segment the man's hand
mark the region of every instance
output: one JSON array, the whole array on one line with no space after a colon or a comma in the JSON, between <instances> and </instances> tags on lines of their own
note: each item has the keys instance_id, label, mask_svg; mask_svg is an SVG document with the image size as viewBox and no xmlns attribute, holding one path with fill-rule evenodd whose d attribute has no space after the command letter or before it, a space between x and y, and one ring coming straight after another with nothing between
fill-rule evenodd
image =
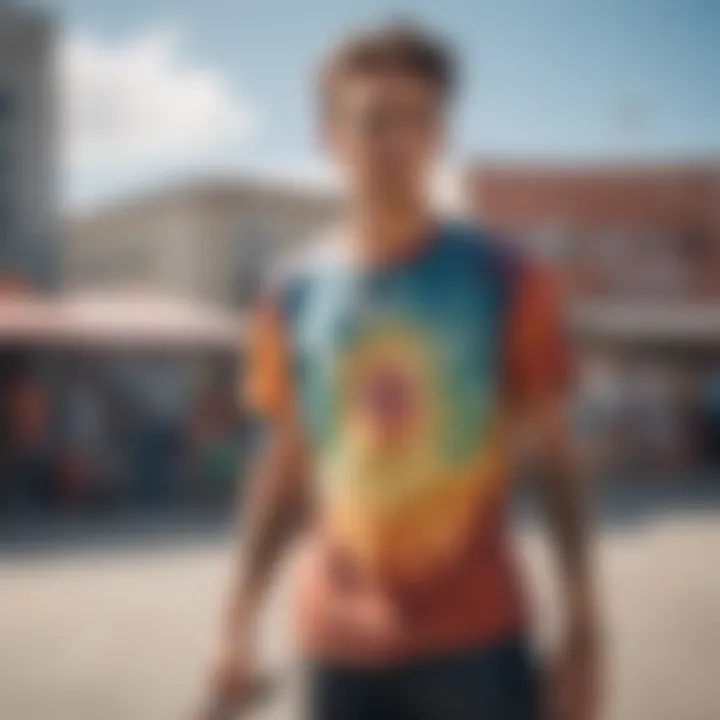
<instances>
[{"instance_id":1,"label":"man's hand","mask_svg":"<svg viewBox=\"0 0 720 720\"><path fill-rule=\"evenodd\" d=\"M225 642L221 647L211 668L209 706L199 720L234 720L245 713L255 696L257 687L257 665L254 651L250 643L242 642L235 643Z\"/></svg>"},{"instance_id":2,"label":"man's hand","mask_svg":"<svg viewBox=\"0 0 720 720\"><path fill-rule=\"evenodd\" d=\"M529 417L535 454L537 478L546 513L550 535L554 541L564 618L564 636L557 659L550 669L549 688L550 717L554 720L597 720L600 690L599 628L594 586L594 578L587 495L587 480L577 456L562 400L551 397L534 403Z\"/></svg>"},{"instance_id":3,"label":"man's hand","mask_svg":"<svg viewBox=\"0 0 720 720\"><path fill-rule=\"evenodd\" d=\"M598 644L594 630L587 629L583 630L578 629L567 638L554 665L550 668L549 689L550 717L554 720L596 720L600 717L599 710L601 675L601 666Z\"/></svg>"}]
</instances>

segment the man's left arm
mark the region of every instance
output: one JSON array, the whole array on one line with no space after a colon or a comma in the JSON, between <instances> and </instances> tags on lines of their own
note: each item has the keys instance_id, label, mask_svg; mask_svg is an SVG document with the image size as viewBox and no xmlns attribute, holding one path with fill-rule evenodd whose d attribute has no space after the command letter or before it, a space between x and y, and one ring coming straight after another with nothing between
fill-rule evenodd
<instances>
[{"instance_id":1,"label":"man's left arm","mask_svg":"<svg viewBox=\"0 0 720 720\"><path fill-rule=\"evenodd\" d=\"M533 476L537 481L556 555L563 607L564 633L553 676L552 699L556 712L562 720L593 720L597 717L599 664L599 634L595 592L586 476L581 465L568 416L570 362L563 324L562 306L552 278L546 270L529 266L523 272L511 316L510 333L510 393L532 443Z\"/></svg>"},{"instance_id":2,"label":"man's left arm","mask_svg":"<svg viewBox=\"0 0 720 720\"><path fill-rule=\"evenodd\" d=\"M560 651L553 670L553 700L560 718L571 720L593 720L597 717L599 673L599 631L594 580L587 486L567 422L565 404L561 399L548 399L533 408L529 418L536 438L535 472L557 560L564 623Z\"/></svg>"}]
</instances>

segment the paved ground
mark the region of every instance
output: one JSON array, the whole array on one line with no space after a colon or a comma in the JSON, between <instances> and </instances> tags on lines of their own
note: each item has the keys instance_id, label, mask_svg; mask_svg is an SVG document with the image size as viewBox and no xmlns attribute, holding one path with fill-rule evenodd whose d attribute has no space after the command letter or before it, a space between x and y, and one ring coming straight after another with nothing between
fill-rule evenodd
<instances>
[{"instance_id":1,"label":"paved ground","mask_svg":"<svg viewBox=\"0 0 720 720\"><path fill-rule=\"evenodd\" d=\"M5 552L0 557L0 719L7 720L172 720L188 717L187 710L196 697L215 622L219 596L227 566L227 543L221 538L201 539L130 547L66 549L52 554ZM608 633L610 720L718 720L720 709L720 512L673 512L668 515L633 517L607 524L599 545ZM518 534L521 550L529 568L543 626L551 636L555 616L548 556L535 531L528 527ZM280 588L268 613L265 631L267 662L274 668L292 668L286 647L285 592ZM297 717L297 680L292 671L285 672L276 702L262 715L270 720L287 720Z\"/></svg>"}]
</instances>

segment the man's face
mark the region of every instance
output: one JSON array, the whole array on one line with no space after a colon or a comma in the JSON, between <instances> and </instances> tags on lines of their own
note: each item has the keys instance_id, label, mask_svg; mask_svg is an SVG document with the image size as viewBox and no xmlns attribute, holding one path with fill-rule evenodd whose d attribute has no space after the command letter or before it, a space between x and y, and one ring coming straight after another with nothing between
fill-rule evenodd
<instances>
[{"instance_id":1,"label":"man's face","mask_svg":"<svg viewBox=\"0 0 720 720\"><path fill-rule=\"evenodd\" d=\"M325 137L330 153L350 186L350 190L391 205L401 203L418 195L426 181L428 171L442 147L444 128L443 102L438 89L425 80L402 74L348 76L341 81L326 119Z\"/></svg>"}]
</instances>

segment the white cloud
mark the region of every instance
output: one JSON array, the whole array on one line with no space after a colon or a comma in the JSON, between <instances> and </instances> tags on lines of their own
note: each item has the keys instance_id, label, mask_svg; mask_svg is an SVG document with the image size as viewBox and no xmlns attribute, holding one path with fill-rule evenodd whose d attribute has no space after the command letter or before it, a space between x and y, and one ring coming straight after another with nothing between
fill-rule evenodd
<instances>
[{"instance_id":1,"label":"white cloud","mask_svg":"<svg viewBox=\"0 0 720 720\"><path fill-rule=\"evenodd\" d=\"M326 192L340 192L341 180L327 163L313 157L284 158L252 163L238 147L252 136L257 124L257 110L221 70L196 64L185 52L179 33L164 29L155 29L112 43L91 33L75 31L64 36L60 42L61 141L65 174L64 203L70 212L86 210L99 202L163 182L169 178L234 173L255 177L259 180L288 182ZM435 198L443 209L456 209L458 204L457 174L450 167L442 167L434 181Z\"/></svg>"},{"instance_id":2,"label":"white cloud","mask_svg":"<svg viewBox=\"0 0 720 720\"><path fill-rule=\"evenodd\" d=\"M250 136L255 123L255 110L220 71L190 62L184 52L178 34L165 30L154 30L121 42L106 43L91 34L74 32L63 38L60 54L61 120L64 162L72 180L73 173L134 174L164 166L175 166L221 156L224 151Z\"/></svg>"}]
</instances>

